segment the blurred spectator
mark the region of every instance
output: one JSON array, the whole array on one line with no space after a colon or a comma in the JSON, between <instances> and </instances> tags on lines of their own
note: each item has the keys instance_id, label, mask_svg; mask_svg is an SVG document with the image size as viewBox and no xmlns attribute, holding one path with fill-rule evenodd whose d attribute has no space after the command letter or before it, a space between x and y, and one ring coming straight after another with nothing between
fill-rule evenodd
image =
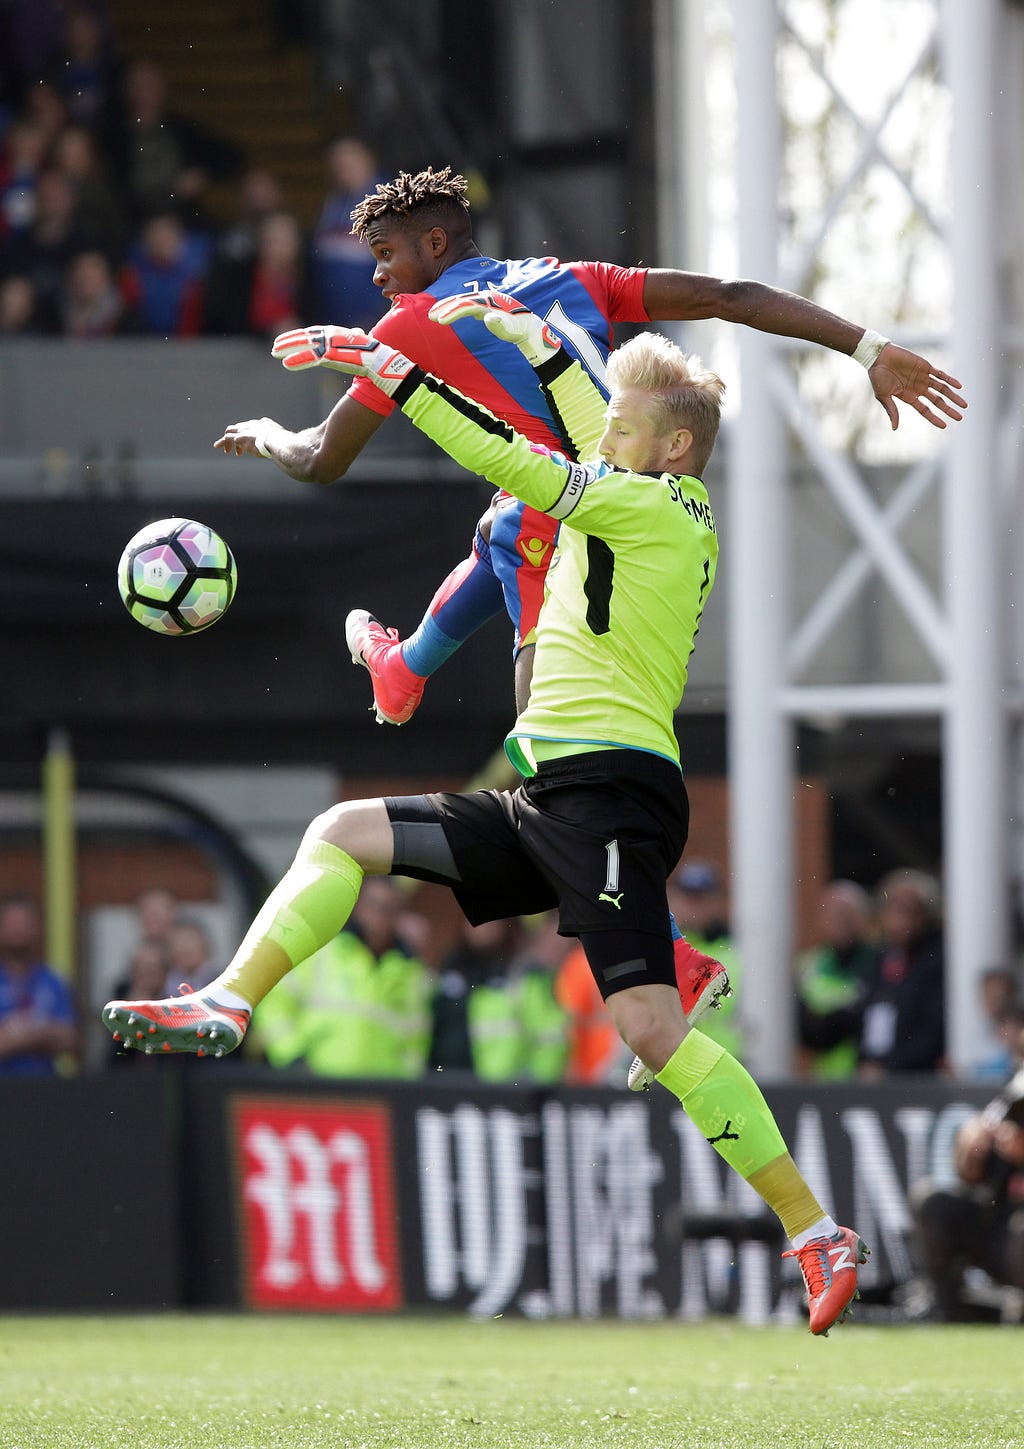
<instances>
[{"instance_id":1,"label":"blurred spectator","mask_svg":"<svg viewBox=\"0 0 1024 1449\"><path fill-rule=\"evenodd\" d=\"M160 941L143 939L137 943L129 960L127 974L115 984L114 995L117 999L128 1000L150 999L165 995L170 961ZM119 1066L124 1063L146 1061L146 1053L133 1050L124 1050L120 1043L111 1041L110 1046L110 1062Z\"/></svg>"},{"instance_id":2,"label":"blurred spectator","mask_svg":"<svg viewBox=\"0 0 1024 1449\"><path fill-rule=\"evenodd\" d=\"M69 117L74 122L97 130L105 123L110 109L116 102L118 85L117 60L108 25L99 7L83 0L65 6L61 31L49 68L50 77L66 105Z\"/></svg>"},{"instance_id":3,"label":"blurred spectator","mask_svg":"<svg viewBox=\"0 0 1024 1449\"><path fill-rule=\"evenodd\" d=\"M629 1058L602 997L582 946L578 944L570 949L560 966L555 985L556 998L568 1016L568 1052L565 1079L572 1084L602 1084L614 1079L618 1071L623 1077L629 1066Z\"/></svg>"},{"instance_id":4,"label":"blurred spectator","mask_svg":"<svg viewBox=\"0 0 1024 1449\"><path fill-rule=\"evenodd\" d=\"M83 251L72 259L66 271L60 301L61 328L65 336L82 339L135 334L141 330L138 317L128 304L118 285L107 257L100 251Z\"/></svg>"},{"instance_id":5,"label":"blurred spectator","mask_svg":"<svg viewBox=\"0 0 1024 1449\"><path fill-rule=\"evenodd\" d=\"M381 292L373 283L374 259L367 246L351 233L351 212L377 184L387 179L373 150L358 137L340 137L330 143L326 156L329 190L314 229L312 242L314 311L326 319L345 318L345 325L370 328L387 308Z\"/></svg>"},{"instance_id":6,"label":"blurred spectator","mask_svg":"<svg viewBox=\"0 0 1024 1449\"><path fill-rule=\"evenodd\" d=\"M305 1065L311 1072L324 1076L416 1078L424 1072L429 1042L432 977L427 965L412 955L397 932L397 922L405 907L405 896L390 877L366 877L345 931L287 974L271 994L259 1005L253 1018L257 1042L273 1066Z\"/></svg>"},{"instance_id":7,"label":"blurred spectator","mask_svg":"<svg viewBox=\"0 0 1024 1449\"><path fill-rule=\"evenodd\" d=\"M212 182L227 180L240 173L243 157L239 147L168 108L166 79L162 70L153 60L137 59L125 70L120 101L110 139L110 149L116 174L125 179L135 217L141 219L174 210L192 224L201 224L203 198Z\"/></svg>"},{"instance_id":8,"label":"blurred spectator","mask_svg":"<svg viewBox=\"0 0 1024 1449\"><path fill-rule=\"evenodd\" d=\"M200 991L221 973L224 963L214 959L212 942L204 926L195 918L179 917L169 931L167 946L168 971L165 980L165 989L156 994L160 996L175 994L183 983L193 991Z\"/></svg>"},{"instance_id":9,"label":"blurred spectator","mask_svg":"<svg viewBox=\"0 0 1024 1449\"><path fill-rule=\"evenodd\" d=\"M558 915L552 911L526 928L519 920L496 920L475 927L464 921L459 944L443 959L433 1000L433 1026L429 1063L431 1070L472 1072L482 1080L497 1082L552 1082L564 1079L569 1048L569 1016L555 995L555 976L570 944L557 934Z\"/></svg>"},{"instance_id":10,"label":"blurred spectator","mask_svg":"<svg viewBox=\"0 0 1024 1449\"><path fill-rule=\"evenodd\" d=\"M971 1070L971 1075L982 1080L1003 1080L1013 1071L1019 1026L1024 1026L1024 1004L1018 995L1018 974L1009 967L996 964L978 974L979 994L985 1036L980 1048L979 1055Z\"/></svg>"},{"instance_id":11,"label":"blurred spectator","mask_svg":"<svg viewBox=\"0 0 1024 1449\"><path fill-rule=\"evenodd\" d=\"M441 962L432 1003L432 1031L428 1062L430 1070L472 1072L486 1081L510 1080L519 1065L521 1054L521 1022L510 982L512 960L518 941L519 925L512 920L498 920L474 926L462 921L459 941Z\"/></svg>"},{"instance_id":12,"label":"blurred spectator","mask_svg":"<svg viewBox=\"0 0 1024 1449\"><path fill-rule=\"evenodd\" d=\"M51 151L57 139L69 120L68 108L59 90L48 80L36 80L27 88L24 99L24 115L41 126L45 136L47 155Z\"/></svg>"},{"instance_id":13,"label":"blurred spectator","mask_svg":"<svg viewBox=\"0 0 1024 1449\"><path fill-rule=\"evenodd\" d=\"M36 212L36 185L45 161L48 143L45 131L39 123L23 117L15 120L7 130L0 156L0 235L26 233L34 223Z\"/></svg>"},{"instance_id":14,"label":"blurred spectator","mask_svg":"<svg viewBox=\"0 0 1024 1449\"><path fill-rule=\"evenodd\" d=\"M121 254L127 238L126 224L121 200L107 173L105 163L99 153L95 137L82 125L70 125L57 138L51 156L52 166L68 181L74 196L74 218L76 229L87 243L111 253Z\"/></svg>"},{"instance_id":15,"label":"blurred spectator","mask_svg":"<svg viewBox=\"0 0 1024 1449\"><path fill-rule=\"evenodd\" d=\"M854 1077L857 1069L862 1014L866 982L877 961L877 950L872 941L872 908L869 894L852 881L836 880L824 889L819 908L818 944L798 956L795 965L798 1011L799 1064L802 1075L830 1079Z\"/></svg>"},{"instance_id":16,"label":"blurred spectator","mask_svg":"<svg viewBox=\"0 0 1024 1449\"><path fill-rule=\"evenodd\" d=\"M281 185L276 176L265 167L249 167L240 178L237 187L237 213L235 219L222 228L217 243L217 257L219 262L236 263L251 263L256 255L259 224L269 215L286 209Z\"/></svg>"},{"instance_id":17,"label":"blurred spectator","mask_svg":"<svg viewBox=\"0 0 1024 1449\"><path fill-rule=\"evenodd\" d=\"M889 1073L934 1071L944 1066L945 1038L944 1009L944 949L941 922L941 894L937 880L918 870L903 869L889 873L880 883L876 893L882 941L880 957L866 984L861 1038L859 1075L872 1080Z\"/></svg>"},{"instance_id":18,"label":"blurred spectator","mask_svg":"<svg viewBox=\"0 0 1024 1449\"><path fill-rule=\"evenodd\" d=\"M35 219L29 229L8 238L0 248L0 273L17 273L30 277L35 288L38 305L51 313L56 313L65 270L72 257L83 247L83 239L75 228L75 196L67 180L57 171L48 168L37 177Z\"/></svg>"},{"instance_id":19,"label":"blurred spectator","mask_svg":"<svg viewBox=\"0 0 1024 1449\"><path fill-rule=\"evenodd\" d=\"M515 1079L543 1083L564 1081L569 1057L569 1014L559 1001L556 990L557 975L573 941L558 934L559 912L551 911L527 923L524 947L513 960L513 989L518 1005L521 1028L521 1060Z\"/></svg>"},{"instance_id":20,"label":"blurred spectator","mask_svg":"<svg viewBox=\"0 0 1024 1449\"><path fill-rule=\"evenodd\" d=\"M30 278L20 274L13 274L0 281L0 336L5 337L36 335L53 331L56 324L52 314L40 304L34 284Z\"/></svg>"},{"instance_id":21,"label":"blurred spectator","mask_svg":"<svg viewBox=\"0 0 1024 1449\"><path fill-rule=\"evenodd\" d=\"M716 1041L739 1060L744 1056L743 1024L737 1005L741 995L742 965L732 939L726 916L721 873L718 865L706 860L693 860L678 868L667 882L667 893L669 906L684 937L695 950L716 959L727 967L733 995L722 1000L720 1006L701 1021L700 1029L703 1034Z\"/></svg>"},{"instance_id":22,"label":"blurred spectator","mask_svg":"<svg viewBox=\"0 0 1024 1449\"><path fill-rule=\"evenodd\" d=\"M916 1186L911 1197L923 1267L931 1294L930 1316L944 1322L964 1322L981 1316L969 1301L965 1286L966 1269L981 1268L996 1283L1024 1290L1024 1033L1018 1033L1014 1051L1016 1073L993 1101L963 1124L954 1143L954 1167L958 1181L951 1187L941 1187L929 1180Z\"/></svg>"},{"instance_id":23,"label":"blurred spectator","mask_svg":"<svg viewBox=\"0 0 1024 1449\"><path fill-rule=\"evenodd\" d=\"M28 897L10 896L0 902L0 1076L52 1076L56 1074L55 1058L76 1049L75 1011L72 993L63 979L40 960L41 926L38 905Z\"/></svg>"},{"instance_id":24,"label":"blurred spectator","mask_svg":"<svg viewBox=\"0 0 1024 1449\"><path fill-rule=\"evenodd\" d=\"M396 918L395 933L403 942L411 954L429 962L432 958L433 927L428 916L408 902L408 887L417 883L398 877L399 889L406 889L407 899Z\"/></svg>"},{"instance_id":25,"label":"blurred spectator","mask_svg":"<svg viewBox=\"0 0 1024 1449\"><path fill-rule=\"evenodd\" d=\"M1017 1043L1024 1028L1024 1001L1018 999L999 1009L994 1024L994 1037L997 1046L991 1058L982 1063L977 1074L982 1079L997 1079L994 1069L1000 1060L1004 1063L1003 1078L1012 1071L1015 1063Z\"/></svg>"},{"instance_id":26,"label":"blurred spectator","mask_svg":"<svg viewBox=\"0 0 1024 1449\"><path fill-rule=\"evenodd\" d=\"M144 331L158 335L183 337L199 335L202 327L208 248L203 238L189 234L178 216L173 213L164 213L151 217L143 226L139 240L130 248L129 259L121 277L121 289L127 304L137 312Z\"/></svg>"},{"instance_id":27,"label":"blurred spectator","mask_svg":"<svg viewBox=\"0 0 1024 1449\"><path fill-rule=\"evenodd\" d=\"M257 227L256 252L250 260L236 263L222 259L214 264L207 289L207 333L246 334L272 339L279 333L297 327L309 313L309 301L306 284L307 269L304 242L298 221L291 213L279 211L262 218Z\"/></svg>"},{"instance_id":28,"label":"blurred spectator","mask_svg":"<svg viewBox=\"0 0 1024 1449\"><path fill-rule=\"evenodd\" d=\"M174 893L164 886L149 886L138 892L134 904L140 941L160 944L163 949L167 949L170 934L179 912L179 902Z\"/></svg>"}]
</instances>

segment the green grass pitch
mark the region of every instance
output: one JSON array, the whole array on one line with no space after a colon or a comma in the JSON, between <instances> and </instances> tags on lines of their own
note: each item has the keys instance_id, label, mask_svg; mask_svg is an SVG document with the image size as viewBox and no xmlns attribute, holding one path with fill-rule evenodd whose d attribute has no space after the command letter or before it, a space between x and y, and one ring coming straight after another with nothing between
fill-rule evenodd
<instances>
[{"instance_id":1,"label":"green grass pitch","mask_svg":"<svg viewBox=\"0 0 1024 1449\"><path fill-rule=\"evenodd\" d=\"M306 1449L393 1446L397 1449L532 1449L536 1446L638 1449L738 1449L767 1446L833 1449L909 1446L1003 1449L1024 1445L1024 1331L1010 1327L910 1328L848 1326L819 1341L797 1327L751 1329L726 1320L697 1325L400 1319L171 1315L100 1317L13 1317L0 1319L0 1445L5 1449L192 1449Z\"/></svg>"}]
</instances>

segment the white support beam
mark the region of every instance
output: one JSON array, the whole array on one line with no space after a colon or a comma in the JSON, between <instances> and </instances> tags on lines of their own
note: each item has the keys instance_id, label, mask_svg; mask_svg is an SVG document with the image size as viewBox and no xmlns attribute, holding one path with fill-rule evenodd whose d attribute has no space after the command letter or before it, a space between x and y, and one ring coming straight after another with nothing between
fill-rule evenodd
<instances>
[{"instance_id":1,"label":"white support beam","mask_svg":"<svg viewBox=\"0 0 1024 1449\"><path fill-rule=\"evenodd\" d=\"M791 971L795 882L792 769L793 731L780 700L788 611L787 522L782 423L765 380L774 358L775 339L753 329L740 329L741 410L729 456L729 530L724 542L729 580L729 754L733 921L744 966L742 1017L747 1027L747 1060L761 1079L787 1074L792 1056ZM776 17L774 5L749 5L734 0L738 104L739 273L770 282L778 275L776 224L779 132L775 96Z\"/></svg>"},{"instance_id":2,"label":"white support beam","mask_svg":"<svg viewBox=\"0 0 1024 1449\"><path fill-rule=\"evenodd\" d=\"M783 708L792 716L809 722L842 719L846 717L878 717L901 718L934 716L944 710L948 701L948 688L941 684L862 684L864 685L804 686L786 688L781 695Z\"/></svg>"},{"instance_id":3,"label":"white support beam","mask_svg":"<svg viewBox=\"0 0 1024 1449\"><path fill-rule=\"evenodd\" d=\"M777 369L770 374L769 382L791 424L798 433L822 480L841 507L882 576L914 625L923 643L939 667L945 669L948 652L946 623L933 596L914 565L885 525L879 509L868 492L854 465L844 456L828 448L822 440L818 424L800 400L794 384L788 375Z\"/></svg>"},{"instance_id":4,"label":"white support beam","mask_svg":"<svg viewBox=\"0 0 1024 1449\"><path fill-rule=\"evenodd\" d=\"M1011 800L1024 801L1024 789L1008 790L1011 723L1024 707L1021 627L1010 642L1008 613L1021 605L1014 530L1022 521L1022 430L1007 407L1019 408L1024 385L1010 368L1008 352L1019 344L1024 283L1024 207L996 177L1018 175L1023 142L1013 122L1024 102L1005 77L1013 56L1024 53L1024 15L999 0L936 0L915 33L912 70L869 118L825 69L827 62L787 18L786 30L809 56L845 124L857 127L846 170L826 208L828 220L840 221L870 167L882 167L912 201L916 221L945 245L954 298L948 354L972 401L968 415L939 441L938 458L910 464L885 506L876 503L853 461L830 448L791 379L783 340L739 329L741 404L730 451L728 534L723 543L729 594L729 752L734 921L746 966L743 1015L755 1027L748 1058L762 1078L791 1067L789 1014L794 870L792 788L794 722L870 718L939 719L943 745L943 876L947 914L948 1041L954 1067L966 1070L981 1043L977 971L1009 956L1010 828L1024 837ZM779 278L778 183L783 111L774 75L784 0L755 5L732 0L738 117L739 273L770 282ZM800 682L862 588L874 576L884 580L934 664L936 679L917 683L875 680L812 686ZM787 484L786 420L855 538L856 544L797 622L789 595L792 534ZM943 85L953 103L946 206L886 131L910 83ZM938 598L900 535L940 474L943 547L932 572L942 581ZM796 270L809 275L829 224L824 219L796 250ZM941 358L946 337L900 339Z\"/></svg>"},{"instance_id":5,"label":"white support beam","mask_svg":"<svg viewBox=\"0 0 1024 1449\"><path fill-rule=\"evenodd\" d=\"M868 550L862 546L849 554L792 634L789 643L785 676L794 683L802 674L860 591L873 575L873 560ZM939 460L932 458L921 461L903 480L881 511L881 525L894 538L934 484L939 472Z\"/></svg>"},{"instance_id":6,"label":"white support beam","mask_svg":"<svg viewBox=\"0 0 1024 1449\"><path fill-rule=\"evenodd\" d=\"M948 1038L954 1068L964 1071L975 1057L983 1034L977 976L985 966L1006 960L1008 945L1008 723L1001 693L1005 683L1005 632L1000 543L1003 525L996 465L1001 358L998 340L996 198L994 103L1001 10L998 0L945 0L941 10L944 69L953 101L949 240L955 280L951 353L970 393L971 409L949 438L944 496L944 557L950 627L949 701L944 722L944 801Z\"/></svg>"}]
</instances>

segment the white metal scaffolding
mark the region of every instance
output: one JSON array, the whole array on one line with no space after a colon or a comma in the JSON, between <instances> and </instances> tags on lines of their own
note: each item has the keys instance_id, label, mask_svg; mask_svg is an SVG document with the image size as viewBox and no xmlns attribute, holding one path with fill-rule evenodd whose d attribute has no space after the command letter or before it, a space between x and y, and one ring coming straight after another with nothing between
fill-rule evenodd
<instances>
[{"instance_id":1,"label":"white metal scaffolding","mask_svg":"<svg viewBox=\"0 0 1024 1449\"><path fill-rule=\"evenodd\" d=\"M1019 49L1024 15L998 0L937 0L926 42L908 64L907 76L938 58L953 110L947 217L935 215L879 135L896 99L868 125L858 116L822 69L818 72L861 137L852 163L789 275L780 276L778 180L782 145L776 59L785 2L733 0L738 113L739 274L805 291L822 240L868 165L887 167L948 252L954 288L949 354L971 402L965 420L949 427L937 459L912 464L884 506L878 502L853 460L829 446L812 411L802 402L776 337L740 329L741 412L731 435L727 559L730 596L729 745L734 926L744 963L744 1017L756 1027L748 1048L751 1065L764 1078L786 1072L791 1058L794 871L793 742L796 722L830 714L842 717L931 716L941 722L949 1048L954 1067L962 1071L974 1058L982 1029L976 975L984 966L1008 959L1010 917L1010 738L1020 699L1020 667L1010 646L1008 616L1014 600L1012 563L1007 556L1020 474L1010 409L1021 400L1011 381L1008 309L999 304L999 188L1024 186L1020 117L1007 118L999 68ZM806 683L807 668L869 579L882 578L930 664L935 682L860 681L823 686ZM855 538L854 547L800 620L793 617L790 431ZM902 531L931 488L943 490L937 591L905 546ZM997 178L997 147L1007 145L999 117L1016 126L1012 176ZM884 331L885 317L859 318Z\"/></svg>"}]
</instances>

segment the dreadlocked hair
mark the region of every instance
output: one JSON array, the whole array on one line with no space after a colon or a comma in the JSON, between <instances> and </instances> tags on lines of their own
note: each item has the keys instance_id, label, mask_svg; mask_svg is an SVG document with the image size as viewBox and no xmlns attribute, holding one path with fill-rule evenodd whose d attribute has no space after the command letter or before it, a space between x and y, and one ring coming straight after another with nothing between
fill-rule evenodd
<instances>
[{"instance_id":1,"label":"dreadlocked hair","mask_svg":"<svg viewBox=\"0 0 1024 1449\"><path fill-rule=\"evenodd\" d=\"M386 216L404 222L415 214L416 220L434 224L438 221L456 219L467 225L469 209L467 179L447 166L436 172L430 167L413 174L401 171L393 180L378 184L375 192L369 195L353 209L350 215L354 235L363 240L372 221Z\"/></svg>"}]
</instances>

